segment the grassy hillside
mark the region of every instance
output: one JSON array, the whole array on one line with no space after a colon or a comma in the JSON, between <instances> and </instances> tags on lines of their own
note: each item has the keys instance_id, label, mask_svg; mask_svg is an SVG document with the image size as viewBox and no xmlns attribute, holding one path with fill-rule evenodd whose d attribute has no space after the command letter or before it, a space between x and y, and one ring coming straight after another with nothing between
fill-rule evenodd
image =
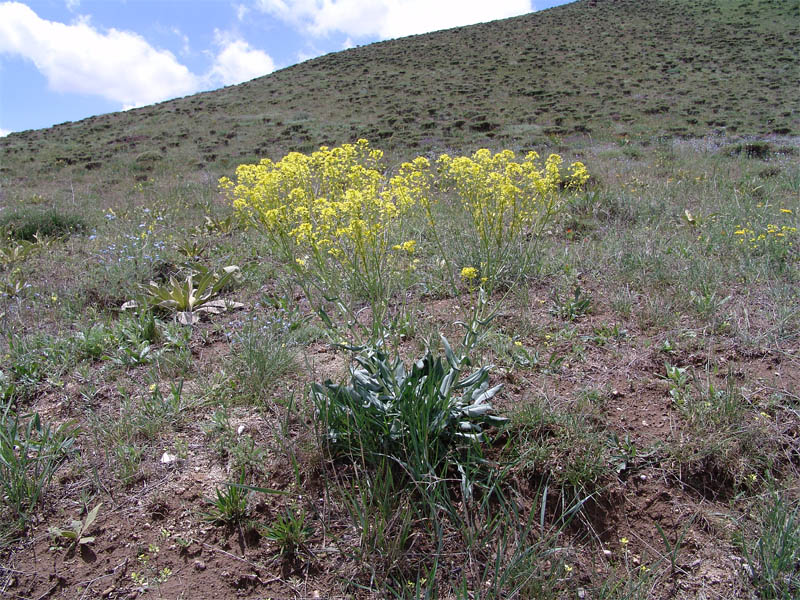
<instances>
[{"instance_id":1,"label":"grassy hillside","mask_svg":"<svg viewBox=\"0 0 800 600\"><path fill-rule=\"evenodd\" d=\"M0 139L0 595L15 598L330 598L555 599L796 598L800 593L800 150L796 78L797 2L593 1L575 3L524 17L382 43L323 57L240 86ZM337 149L237 171L238 164L297 150L309 152L324 143ZM241 184L223 192L220 175Z\"/></svg>"},{"instance_id":2,"label":"grassy hillside","mask_svg":"<svg viewBox=\"0 0 800 600\"><path fill-rule=\"evenodd\" d=\"M603 0L577 2L526 16L369 45L317 58L244 84L139 109L60 125L48 130L24 132L0 140L0 157L8 195L26 179L79 177L84 170L95 170L108 182L151 167L153 162L166 161L169 172L224 171L241 162L264 156L277 157L290 150L306 151L363 137L389 148L472 148L480 146L532 147L566 135L591 134L596 140L617 137L701 136L712 133L752 135L800 133L800 102L796 97L799 5L781 0L736 1L696 0Z\"/></svg>"}]
</instances>

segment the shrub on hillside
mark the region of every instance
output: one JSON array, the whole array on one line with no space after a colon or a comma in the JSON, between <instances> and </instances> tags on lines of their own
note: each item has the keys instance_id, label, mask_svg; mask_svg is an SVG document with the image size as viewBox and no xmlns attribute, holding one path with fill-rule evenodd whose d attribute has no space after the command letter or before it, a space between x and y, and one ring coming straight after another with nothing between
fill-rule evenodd
<instances>
[{"instance_id":1,"label":"shrub on hillside","mask_svg":"<svg viewBox=\"0 0 800 600\"><path fill-rule=\"evenodd\" d=\"M0 215L0 231L4 231L8 237L18 240L34 241L37 235L41 237L56 237L85 232L88 228L88 224L84 218L74 213L64 213L52 208L46 210L25 208L12 211Z\"/></svg>"}]
</instances>

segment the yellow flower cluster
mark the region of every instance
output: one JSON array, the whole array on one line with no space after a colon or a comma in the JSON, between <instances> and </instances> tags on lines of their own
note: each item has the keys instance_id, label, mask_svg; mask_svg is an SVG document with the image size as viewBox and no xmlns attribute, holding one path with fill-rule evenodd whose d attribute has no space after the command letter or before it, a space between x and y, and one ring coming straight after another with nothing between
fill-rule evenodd
<instances>
[{"instance_id":1,"label":"yellow flower cluster","mask_svg":"<svg viewBox=\"0 0 800 600\"><path fill-rule=\"evenodd\" d=\"M220 186L229 192L236 210L249 220L260 224L273 234L287 235L300 245L316 250L327 250L335 253L336 239L343 238L357 244L379 236L388 222L398 214L398 208L380 192L385 180L379 168L382 155L380 150L371 149L365 140L359 140L357 144L331 149L324 147L310 155L294 152L289 154L276 163L266 158L256 165L240 165L236 171L236 183L226 178L220 179Z\"/></svg>"},{"instance_id":2,"label":"yellow flower cluster","mask_svg":"<svg viewBox=\"0 0 800 600\"><path fill-rule=\"evenodd\" d=\"M561 172L562 157L552 153L541 166L537 152L529 152L522 161L517 161L514 153L508 149L493 155L488 149L480 149L472 155L453 158L445 154L439 158L437 165L445 188L455 192L463 207L471 217L480 245L483 275L493 281L504 267L502 263L509 258L508 253L522 234L533 236L540 234L543 227L562 206L566 199L562 191L578 189L588 181L589 175L583 163L573 162L566 173Z\"/></svg>"},{"instance_id":3,"label":"yellow flower cluster","mask_svg":"<svg viewBox=\"0 0 800 600\"><path fill-rule=\"evenodd\" d=\"M276 162L267 159L238 167L234 179L222 178L219 186L228 194L239 217L262 228L270 237L273 251L278 253L309 295L312 289L322 293L323 298L341 300L354 309L357 298L366 298L372 306L373 321L381 318L394 288L401 284L397 272L413 272L414 262L406 259L416 252L417 241L402 234L408 212L421 211L436 240L437 191L454 190L474 227L481 245L481 274L474 266L462 270L462 279L493 281L504 261L515 259L509 245L524 236L535 237L564 201L562 191L580 188L590 177L582 163L576 162L562 173L560 156L552 154L541 166L537 153L530 153L518 163L513 152L507 150L493 155L489 150L479 150L471 157L440 156L435 171L424 156L402 164L393 177L386 176L382 153L363 140L333 148L323 147L309 155L293 152Z\"/></svg>"},{"instance_id":4,"label":"yellow flower cluster","mask_svg":"<svg viewBox=\"0 0 800 600\"><path fill-rule=\"evenodd\" d=\"M416 250L416 240L409 240L401 244L397 244L392 247L393 250L399 251L403 251L409 254L413 254Z\"/></svg>"},{"instance_id":5,"label":"yellow flower cluster","mask_svg":"<svg viewBox=\"0 0 800 600\"><path fill-rule=\"evenodd\" d=\"M520 229L534 221L537 215L551 211L560 198L558 193L562 187L568 189L580 187L588 180L589 176L585 166L579 162L573 163L566 177L562 178L560 166L563 161L559 155L551 154L545 162L543 170L538 165L539 155L535 152L528 153L522 162L515 162L515 154L508 149L493 155L489 150L481 149L469 157L452 158L445 154L440 157L438 165L445 182L455 190L465 207L470 213L482 239L498 238L505 235L515 235Z\"/></svg>"},{"instance_id":6,"label":"yellow flower cluster","mask_svg":"<svg viewBox=\"0 0 800 600\"><path fill-rule=\"evenodd\" d=\"M749 242L751 249L759 249L762 244L781 242L785 243L789 246L793 246L794 240L799 229L791 225L778 225L770 223L757 231L752 224L748 222L745 226L738 226L733 233L738 237L740 243L744 244ZM788 215L792 214L791 209L780 209L780 213Z\"/></svg>"},{"instance_id":7,"label":"yellow flower cluster","mask_svg":"<svg viewBox=\"0 0 800 600\"><path fill-rule=\"evenodd\" d=\"M461 278L467 281L473 280L477 277L478 273L476 267L463 267L460 273Z\"/></svg>"},{"instance_id":8,"label":"yellow flower cluster","mask_svg":"<svg viewBox=\"0 0 800 600\"><path fill-rule=\"evenodd\" d=\"M770 238L785 238L797 232L797 227L792 227L788 225L783 225L779 226L768 223L766 227L761 231L757 233L749 227L739 227L733 234L742 237L738 238L741 243L748 241L751 243L762 242Z\"/></svg>"},{"instance_id":9,"label":"yellow flower cluster","mask_svg":"<svg viewBox=\"0 0 800 600\"><path fill-rule=\"evenodd\" d=\"M310 155L292 152L276 163L266 158L257 164L241 165L236 169L236 183L224 177L220 181L220 187L228 192L239 215L260 225L272 235L303 249L319 259L331 257L348 269L363 269L369 266L375 256L385 253L390 236L389 231L416 202L418 197L424 190L420 170L428 163L423 159L404 164L396 176L387 180L381 165L383 154L363 140L334 148L323 147ZM390 246L396 250L413 253L415 241Z\"/></svg>"},{"instance_id":10,"label":"yellow flower cluster","mask_svg":"<svg viewBox=\"0 0 800 600\"><path fill-rule=\"evenodd\" d=\"M344 301L352 307L357 297L366 297L372 305L374 319L380 318L393 284L391 273L401 263L387 260L390 249L410 256L416 249L416 240L402 241L402 218L428 190L428 162L424 157L402 165L395 177L387 178L382 162L383 153L362 139L355 143L333 148L323 147L309 155L293 152L276 162L266 159L257 164L242 165L237 168L235 179L222 178L219 185L229 196L238 215L266 231L272 242L273 249L305 284L307 290L316 289L326 298Z\"/></svg>"}]
</instances>

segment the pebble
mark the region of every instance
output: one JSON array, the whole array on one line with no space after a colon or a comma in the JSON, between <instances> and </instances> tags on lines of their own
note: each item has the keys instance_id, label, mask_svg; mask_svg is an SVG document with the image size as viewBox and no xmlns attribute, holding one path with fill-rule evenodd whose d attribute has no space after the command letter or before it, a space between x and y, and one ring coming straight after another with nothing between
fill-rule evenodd
<instances>
[{"instance_id":1,"label":"pebble","mask_svg":"<svg viewBox=\"0 0 800 600\"><path fill-rule=\"evenodd\" d=\"M206 566L204 562L200 560L195 560L194 562L194 566L195 570L200 571L206 570Z\"/></svg>"},{"instance_id":2,"label":"pebble","mask_svg":"<svg viewBox=\"0 0 800 600\"><path fill-rule=\"evenodd\" d=\"M754 572L750 564L743 562L742 567L745 572L750 579L753 579L754 575Z\"/></svg>"}]
</instances>

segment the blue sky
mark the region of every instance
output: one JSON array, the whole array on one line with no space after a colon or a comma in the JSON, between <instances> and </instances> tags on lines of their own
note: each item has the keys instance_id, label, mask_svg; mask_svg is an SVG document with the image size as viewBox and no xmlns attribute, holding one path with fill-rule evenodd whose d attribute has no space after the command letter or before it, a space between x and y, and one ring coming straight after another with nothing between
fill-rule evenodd
<instances>
[{"instance_id":1,"label":"blue sky","mask_svg":"<svg viewBox=\"0 0 800 600\"><path fill-rule=\"evenodd\" d=\"M0 134L36 128L152 103L246 81L323 54L387 39L519 15L563 3L567 0L42 0L0 1Z\"/></svg>"}]
</instances>

